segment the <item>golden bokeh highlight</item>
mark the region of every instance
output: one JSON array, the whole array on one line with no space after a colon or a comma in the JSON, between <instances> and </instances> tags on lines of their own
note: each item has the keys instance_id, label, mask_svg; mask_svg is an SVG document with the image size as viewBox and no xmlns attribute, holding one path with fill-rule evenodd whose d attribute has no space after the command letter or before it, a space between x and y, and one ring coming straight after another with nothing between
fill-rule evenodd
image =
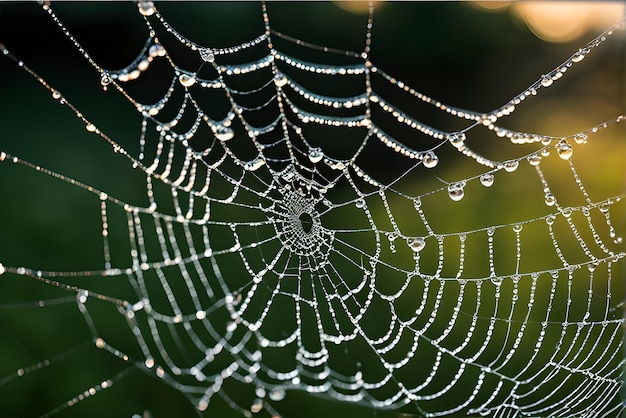
<instances>
[{"instance_id":1,"label":"golden bokeh highlight","mask_svg":"<svg viewBox=\"0 0 626 418\"><path fill-rule=\"evenodd\" d=\"M352 0L348 0L346 1L333 1L334 4L342 9L352 13L359 14L368 14L370 1ZM384 1L374 1L373 3L375 8L379 8L384 5Z\"/></svg>"},{"instance_id":2,"label":"golden bokeh highlight","mask_svg":"<svg viewBox=\"0 0 626 418\"><path fill-rule=\"evenodd\" d=\"M469 3L472 6L479 9L490 12L498 13L506 11L512 2L508 1L480 1L476 0L478 1L473 1Z\"/></svg>"},{"instance_id":3,"label":"golden bokeh highlight","mask_svg":"<svg viewBox=\"0 0 626 418\"><path fill-rule=\"evenodd\" d=\"M601 30L618 22L625 12L625 6L624 2L588 1L538 1L508 2L472 1L471 5L479 9L491 12L502 12L506 10L525 23L529 30L539 38L548 42L560 43L573 41L581 37L591 30Z\"/></svg>"},{"instance_id":4,"label":"golden bokeh highlight","mask_svg":"<svg viewBox=\"0 0 626 418\"><path fill-rule=\"evenodd\" d=\"M512 9L527 25L534 34L541 39L550 42L567 42L575 40L582 36L590 30L595 29L601 30L619 21L624 12L624 4L620 2L534 2L523 2L513 5Z\"/></svg>"}]
</instances>

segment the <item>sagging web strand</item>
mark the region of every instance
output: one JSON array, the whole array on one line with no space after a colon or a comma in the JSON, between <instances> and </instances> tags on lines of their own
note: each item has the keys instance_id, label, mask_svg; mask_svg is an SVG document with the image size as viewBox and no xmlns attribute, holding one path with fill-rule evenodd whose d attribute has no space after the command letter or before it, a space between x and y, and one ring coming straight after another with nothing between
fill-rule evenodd
<instances>
[{"instance_id":1,"label":"sagging web strand","mask_svg":"<svg viewBox=\"0 0 626 418\"><path fill-rule=\"evenodd\" d=\"M80 272L45 271L0 265L0 272L32 277L77 295L38 304L76 303L90 327L96 347L164 380L187 395L202 412L217 395L247 416L264 409L274 415L288 390L302 390L381 408L402 408L430 417L469 413L490 416L607 416L623 409L617 397L622 383L621 314L612 300L612 268L625 254L611 249L621 242L611 222L611 209L621 196L593 202L573 165L573 150L601 130L624 120L623 114L570 136L558 137L508 130L498 123L523 103L551 86L623 26L623 21L606 31L504 105L486 114L447 105L419 92L380 69L370 59L373 7L369 15L363 53L317 46L274 30L264 4L262 11L266 31L248 42L222 49L198 45L175 30L149 1L138 3L150 35L138 58L121 70L105 69L95 62L46 3L43 8L100 76L103 88L120 92L143 118L138 155L133 155L89 120L68 99L2 46L2 51L74 112L90 132L105 140L135 168L145 173L148 206L133 205L101 190L2 152L0 160L20 164L70 183L98 196L102 223L104 269ZM446 192L454 204L465 196L465 187L474 182L490 188L497 176L512 175L525 163L533 167L542 186L548 215L458 232L440 232L430 224L433 216L424 207L428 199ZM439 164L439 150L448 147L488 168L481 175L462 178L421 194L406 193L399 183ZM89 309L90 297L116 305L136 337L144 358L134 359L102 337ZM467 123L465 128L451 132L423 124L385 98L385 89L396 89ZM169 63L172 79L160 101L143 104L124 85L141 77L157 59ZM585 201L579 207L561 206L541 166L552 153L561 158ZM539 144L534 152L506 161L494 161L468 147L469 135L488 132L515 144ZM392 182L382 182L360 158L381 143L412 164ZM349 158L336 157L334 150L306 132L309 125L350 128L364 134ZM558 263L546 269L523 270L526 230L538 230L553 245ZM296 81L304 74L362 81L363 93L347 98L319 94ZM131 265L116 265L109 242L109 213L121 209L126 213ZM88 289L89 276L126 277L136 292L136 300L123 300ZM350 65L319 64L301 60L278 49L278 41L354 59ZM196 69L178 67L157 35L163 33L197 56L202 64ZM377 120L380 113L430 139L430 145L394 138ZM196 99L204 91L221 92L231 107L218 119ZM234 380L255 389L251 405L241 405L231 399L226 388ZM476 252L467 243L485 248L489 272L480 276L464 273ZM59 406L53 414L103 390L127 374L127 370ZM496 261L496 243L506 243L516 252L505 272ZM424 232L418 235L407 232L399 218L406 217L399 208L408 206ZM0 381L4 383L60 360L62 355L22 369ZM573 262L562 247L572 234L584 257ZM244 64L227 64L248 50L261 51L260 58ZM334 213L349 214L340 228L326 226ZM63 282L69 276L86 277L84 289ZM256 87L238 88L238 78L255 76ZM246 141L252 146L254 157L234 145ZM170 120L161 117L173 106L178 110ZM282 352L281 363L267 358ZM181 129L185 117L194 121Z\"/></svg>"}]
</instances>

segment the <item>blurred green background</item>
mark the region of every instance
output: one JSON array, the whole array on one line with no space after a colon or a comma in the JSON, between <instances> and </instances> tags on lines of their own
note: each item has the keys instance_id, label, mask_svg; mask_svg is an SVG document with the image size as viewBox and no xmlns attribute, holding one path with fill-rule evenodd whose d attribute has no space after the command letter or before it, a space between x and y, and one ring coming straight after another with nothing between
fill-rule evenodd
<instances>
[{"instance_id":1,"label":"blurred green background","mask_svg":"<svg viewBox=\"0 0 626 418\"><path fill-rule=\"evenodd\" d=\"M471 2L385 2L376 4L371 58L380 68L419 91L448 104L483 112L499 107L565 59L619 17L621 2L609 3L607 17L598 12L596 22L591 19L567 40L528 25L549 12L525 10L520 6L490 10ZM118 360L94 349L91 335L74 302L36 308L37 301L68 297L68 293L24 276L0 275L0 417L38 417L85 390L127 368ZM145 205L145 180L101 139L86 132L81 122L64 106L60 106L38 82L6 58L0 57L0 150L108 192L126 202ZM101 228L98 199L92 195L44 174L6 162L0 163L0 264L55 271L100 269L102 265ZM129 149L136 151L141 119L117 92L102 92L99 77L37 3L1 2L0 7L0 42L65 96L104 132ZM622 35L600 48L555 86L524 105L505 123L508 128L554 135L568 135L624 113L624 44ZM146 28L133 2L65 2L52 5L62 21L101 66L116 69L132 61L146 39ZM280 32L322 45L359 51L363 48L367 13L361 2L338 4L330 2L268 2L272 27ZM239 43L259 35L263 29L259 3L244 2L167 2L156 5L171 24L196 43L224 46ZM186 417L197 413L182 393L132 368L131 373L94 397L62 411L59 416L121 416ZM478 190L460 206L451 205L449 200L432 201L433 228L446 233L545 215L546 207L534 208L523 199L526 192L540 194L540 185L520 177L490 194ZM575 150L574 161L594 201L623 193L626 149L623 126L615 126ZM382 412L290 391L279 411L290 417L407 416L397 412ZM502 160L530 151L531 147L511 152L510 143L489 138L484 151ZM59 362L9 382L1 379L18 369L62 353ZM447 179L471 175L474 165L453 164L436 173ZM90 287L125 293L124 285L87 277ZM108 318L120 318L114 307L94 304L93 313ZM119 319L97 323L112 335L127 326ZM431 111L426 122L449 130L449 119ZM211 412L224 417L240 416L220 401ZM618 231L624 231L624 214L621 205L613 220ZM384 163L371 166L370 173L384 176L390 167ZM403 110L415 103L400 95L394 103ZM536 262L551 243L547 240L536 247ZM615 278L623 278L622 268L616 265ZM422 189L440 184L424 181ZM571 198L561 190L563 202ZM570 23L582 17L571 15ZM588 10L583 16L596 16Z\"/></svg>"}]
</instances>

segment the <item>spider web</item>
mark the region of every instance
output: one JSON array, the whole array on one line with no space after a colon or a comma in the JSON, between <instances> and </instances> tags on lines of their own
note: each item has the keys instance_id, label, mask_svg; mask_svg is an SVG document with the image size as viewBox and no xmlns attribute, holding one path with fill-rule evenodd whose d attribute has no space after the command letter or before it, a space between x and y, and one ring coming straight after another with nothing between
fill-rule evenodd
<instances>
[{"instance_id":1,"label":"spider web","mask_svg":"<svg viewBox=\"0 0 626 418\"><path fill-rule=\"evenodd\" d=\"M120 168L130 173L107 186L97 174L74 174L38 165L8 151L7 138L0 153L2 184L27 171L51 181L51 188L66 183L85 202L84 231L99 254L97 267L87 258L67 267L26 258L26 264L0 256L3 323L17 312L30 311L67 318L62 308L78 309L90 336L39 356L35 363L9 364L0 391L19 390L22 381L39 376L60 382L59 364L67 362L89 368L81 359L85 352L111 365L107 378L83 377L72 394L59 395L37 415L54 415L87 408L140 370L184 394L200 416L224 404L238 413L280 415L290 396L307 393L365 407L423 416L618 416L623 409L620 397L623 364L621 295L623 208L619 170L623 163L623 141L613 139L624 116L617 113L566 134L549 135L511 128L506 121L558 86L589 61L623 37L622 21L578 48L501 106L486 112L458 108L423 94L377 64L373 5L361 23L361 50L319 45L281 31L272 19L274 4L259 4L255 35L228 45L186 38L185 28L168 21L167 7L144 0L135 11L149 34L136 58L117 68L103 65L46 2L40 6L86 64L85 71L98 76L106 105L114 95L139 118L129 141L124 120L118 128L94 112L90 113L15 55L10 44L2 45L2 54L35 80L71 117L70 126L80 126L110 157L108 172ZM14 290L34 286L26 301ZM599 184L606 181L616 185L609 195ZM33 341L55 347L48 338Z\"/></svg>"}]
</instances>

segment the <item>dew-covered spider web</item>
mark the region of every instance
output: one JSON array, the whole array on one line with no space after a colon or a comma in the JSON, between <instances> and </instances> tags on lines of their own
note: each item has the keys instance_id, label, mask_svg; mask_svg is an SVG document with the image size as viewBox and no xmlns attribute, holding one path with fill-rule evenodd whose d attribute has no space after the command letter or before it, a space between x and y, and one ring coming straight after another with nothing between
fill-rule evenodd
<instances>
[{"instance_id":1,"label":"dew-covered spider web","mask_svg":"<svg viewBox=\"0 0 626 418\"><path fill-rule=\"evenodd\" d=\"M123 13L136 32L106 31L96 24L79 25L81 5L29 4L29 18L0 9L5 28L1 37L2 127L0 142L0 410L3 416L311 416L320 403L333 404L338 414L361 416L618 417L623 410L622 304L624 209L623 53L624 21L616 14L614 25L589 35L561 56L536 39L528 51L505 46L516 59L508 67L486 58L481 69L472 69L487 52L469 40L461 60L444 59L447 36L451 45L473 35L450 23L400 51L414 67L386 64L394 46L384 32L412 22L390 12L399 5L370 5L364 14L347 16L332 4L180 4L143 2L90 5L113 21ZM308 8L325 7L318 24L337 32L314 38L303 28ZM447 75L444 82L418 76L430 67ZM6 29L33 31L34 41L12 38ZM464 85L464 73L485 73L483 83ZM66 64L57 48L68 48L75 60ZM401 7L429 10L434 6L415 2ZM468 5L449 3L445 8L465 8L456 17L470 12ZM490 38L498 38L499 27L484 27ZM450 83L443 97L427 93ZM460 97L450 93L464 90L474 95ZM219 22L231 19L227 32Z\"/></svg>"}]
</instances>

